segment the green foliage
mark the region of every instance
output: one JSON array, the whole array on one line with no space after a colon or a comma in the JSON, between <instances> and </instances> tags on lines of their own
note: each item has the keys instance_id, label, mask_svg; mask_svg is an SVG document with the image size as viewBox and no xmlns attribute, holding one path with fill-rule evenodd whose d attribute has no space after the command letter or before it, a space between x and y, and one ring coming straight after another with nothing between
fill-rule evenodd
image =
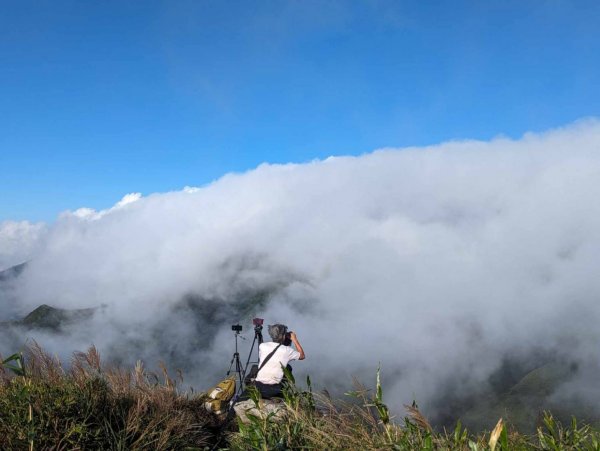
<instances>
[{"instance_id":1,"label":"green foliage","mask_svg":"<svg viewBox=\"0 0 600 451\"><path fill-rule=\"evenodd\" d=\"M215 441L214 418L204 410L202 397L189 398L178 393L171 379L165 374L165 384L157 383L157 379L138 365L133 372L102 368L94 348L89 353L76 355L70 372L63 371L58 361L46 355L38 348L30 349L26 367L12 356L2 362L5 369L7 361L15 362L16 376L0 371L0 449L20 450L31 449L80 449L103 450L166 449L202 449Z\"/></svg>"},{"instance_id":2,"label":"green foliage","mask_svg":"<svg viewBox=\"0 0 600 451\"><path fill-rule=\"evenodd\" d=\"M4 360L0 361L0 366L10 370L18 376L25 376L25 372L23 362L23 358L22 353L15 353Z\"/></svg>"},{"instance_id":3,"label":"green foliage","mask_svg":"<svg viewBox=\"0 0 600 451\"><path fill-rule=\"evenodd\" d=\"M86 353L76 354L69 371L64 371L58 361L35 347L26 351L25 355L15 354L0 362L0 449L21 450L31 449L152 450L201 450L205 449L252 450L407 450L461 450L468 451L573 450L600 451L600 431L573 419L565 426L548 412L544 414L534 435L522 435L500 420L491 433L471 434L459 421L453 429L438 431L433 429L414 402L406 407L407 414L398 421L393 418L384 397L379 367L373 391L358 383L346 400L333 400L326 394L313 394L311 379L307 378L305 387L298 387L291 373L285 370L285 386L282 406L284 414L248 415L248 424L239 423L236 430L231 430L232 423L221 422L203 409L203 395L192 397L178 393L175 383L164 370L162 376L148 372L139 363L132 371L104 368L94 347ZM252 389L250 396L257 407L262 402L257 391Z\"/></svg>"},{"instance_id":4,"label":"green foliage","mask_svg":"<svg viewBox=\"0 0 600 451\"><path fill-rule=\"evenodd\" d=\"M281 419L276 413L271 413L262 417L248 413L249 424L245 424L238 420L238 432L230 436L230 450L278 450L305 449L306 438L310 436L310 428L315 417L315 403L312 393L310 378L307 378L308 391L299 390L295 385L295 381L291 373L284 368L285 382L284 387L284 402L285 416ZM248 392L256 407L259 408L261 401L259 392L251 387ZM296 416L299 421L294 420Z\"/></svg>"},{"instance_id":5,"label":"green foliage","mask_svg":"<svg viewBox=\"0 0 600 451\"><path fill-rule=\"evenodd\" d=\"M344 450L352 449L369 450L389 449L398 451L421 450L506 451L535 450L579 450L600 451L600 432L587 425L581 426L573 419L569 427L565 427L548 413L546 413L536 435L527 436L510 429L501 419L492 433L471 434L459 421L453 430L437 432L433 430L414 402L411 406L406 406L408 414L399 423L394 421L384 400L379 368L378 368L374 394L358 383L356 389L346 394L356 401L352 403L330 401L328 396L314 396L307 378L308 389L303 391L293 386L288 388L285 394L286 416L277 422L274 417L260 418L254 415L249 424L239 424L239 431L230 435L230 450ZM257 392L252 395L257 406L260 400Z\"/></svg>"},{"instance_id":6,"label":"green foliage","mask_svg":"<svg viewBox=\"0 0 600 451\"><path fill-rule=\"evenodd\" d=\"M543 427L538 428L538 433L537 435L540 449L553 451L577 449L578 450L600 450L600 434L592 429L589 425L578 426L577 421L573 416L571 423L570 428L566 428L549 413L545 411L543 421Z\"/></svg>"}]
</instances>

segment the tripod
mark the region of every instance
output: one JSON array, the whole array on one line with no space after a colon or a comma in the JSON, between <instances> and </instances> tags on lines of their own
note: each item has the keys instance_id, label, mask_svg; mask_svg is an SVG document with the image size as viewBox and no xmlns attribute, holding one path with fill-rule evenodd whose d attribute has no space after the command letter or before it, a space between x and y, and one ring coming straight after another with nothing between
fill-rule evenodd
<instances>
[{"instance_id":1,"label":"tripod","mask_svg":"<svg viewBox=\"0 0 600 451\"><path fill-rule=\"evenodd\" d=\"M230 366L227 372L228 377L232 371L233 366L235 362L235 371L238 375L240 383L240 389L243 385L245 371L241 363L239 354L238 349L238 337L240 336L241 326L238 325L239 329L233 329L235 332L235 351L231 360Z\"/></svg>"},{"instance_id":2,"label":"tripod","mask_svg":"<svg viewBox=\"0 0 600 451\"><path fill-rule=\"evenodd\" d=\"M255 325L254 329L255 333L253 341L251 347L243 374L245 379L246 371L248 370L255 344L258 342L259 346L263 343L263 338L262 333L263 325ZM256 362L253 361L252 363L259 363L258 355Z\"/></svg>"}]
</instances>

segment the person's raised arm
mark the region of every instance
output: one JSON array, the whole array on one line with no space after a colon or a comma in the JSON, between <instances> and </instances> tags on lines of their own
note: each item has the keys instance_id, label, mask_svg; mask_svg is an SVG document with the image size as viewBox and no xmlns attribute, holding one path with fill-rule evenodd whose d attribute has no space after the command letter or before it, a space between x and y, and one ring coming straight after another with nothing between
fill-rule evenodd
<instances>
[{"instance_id":1,"label":"person's raised arm","mask_svg":"<svg viewBox=\"0 0 600 451\"><path fill-rule=\"evenodd\" d=\"M300 354L299 360L301 360L305 359L305 354L303 349L296 336L295 332L290 332L290 338L295 346L297 350Z\"/></svg>"}]
</instances>

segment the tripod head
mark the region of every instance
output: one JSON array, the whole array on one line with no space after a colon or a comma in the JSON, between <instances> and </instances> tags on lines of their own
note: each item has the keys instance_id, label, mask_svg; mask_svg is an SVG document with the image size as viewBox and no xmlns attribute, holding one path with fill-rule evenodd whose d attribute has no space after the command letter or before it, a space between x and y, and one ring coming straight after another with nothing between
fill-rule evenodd
<instances>
[{"instance_id":1,"label":"tripod head","mask_svg":"<svg viewBox=\"0 0 600 451\"><path fill-rule=\"evenodd\" d=\"M262 332L263 327L261 326L255 326L254 330L255 334L255 339L258 341L259 345L263 343L263 339Z\"/></svg>"},{"instance_id":2,"label":"tripod head","mask_svg":"<svg viewBox=\"0 0 600 451\"><path fill-rule=\"evenodd\" d=\"M236 324L231 326L232 331L233 331L237 334L235 335L239 335L243 328L242 325L238 324Z\"/></svg>"},{"instance_id":3,"label":"tripod head","mask_svg":"<svg viewBox=\"0 0 600 451\"><path fill-rule=\"evenodd\" d=\"M259 345L263 343L263 338L262 334L264 319L260 318L254 318L253 321L255 336L255 340L257 340L259 344Z\"/></svg>"}]
</instances>

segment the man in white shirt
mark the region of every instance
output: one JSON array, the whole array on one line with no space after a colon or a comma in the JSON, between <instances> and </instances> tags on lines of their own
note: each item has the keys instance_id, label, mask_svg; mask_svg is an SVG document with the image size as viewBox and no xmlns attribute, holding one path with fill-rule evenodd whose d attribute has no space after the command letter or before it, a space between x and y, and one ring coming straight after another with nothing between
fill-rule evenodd
<instances>
[{"instance_id":1,"label":"man in white shirt","mask_svg":"<svg viewBox=\"0 0 600 451\"><path fill-rule=\"evenodd\" d=\"M255 384L262 397L266 399L282 395L282 389L281 382L284 376L283 368L287 366L290 361L305 359L305 354L303 349L299 342L295 333L287 331L287 326L280 324L277 324L268 326L268 331L273 341L264 343L259 346L259 365L260 369L256 378ZM288 345L287 341L288 337L293 344L296 349Z\"/></svg>"}]
</instances>

